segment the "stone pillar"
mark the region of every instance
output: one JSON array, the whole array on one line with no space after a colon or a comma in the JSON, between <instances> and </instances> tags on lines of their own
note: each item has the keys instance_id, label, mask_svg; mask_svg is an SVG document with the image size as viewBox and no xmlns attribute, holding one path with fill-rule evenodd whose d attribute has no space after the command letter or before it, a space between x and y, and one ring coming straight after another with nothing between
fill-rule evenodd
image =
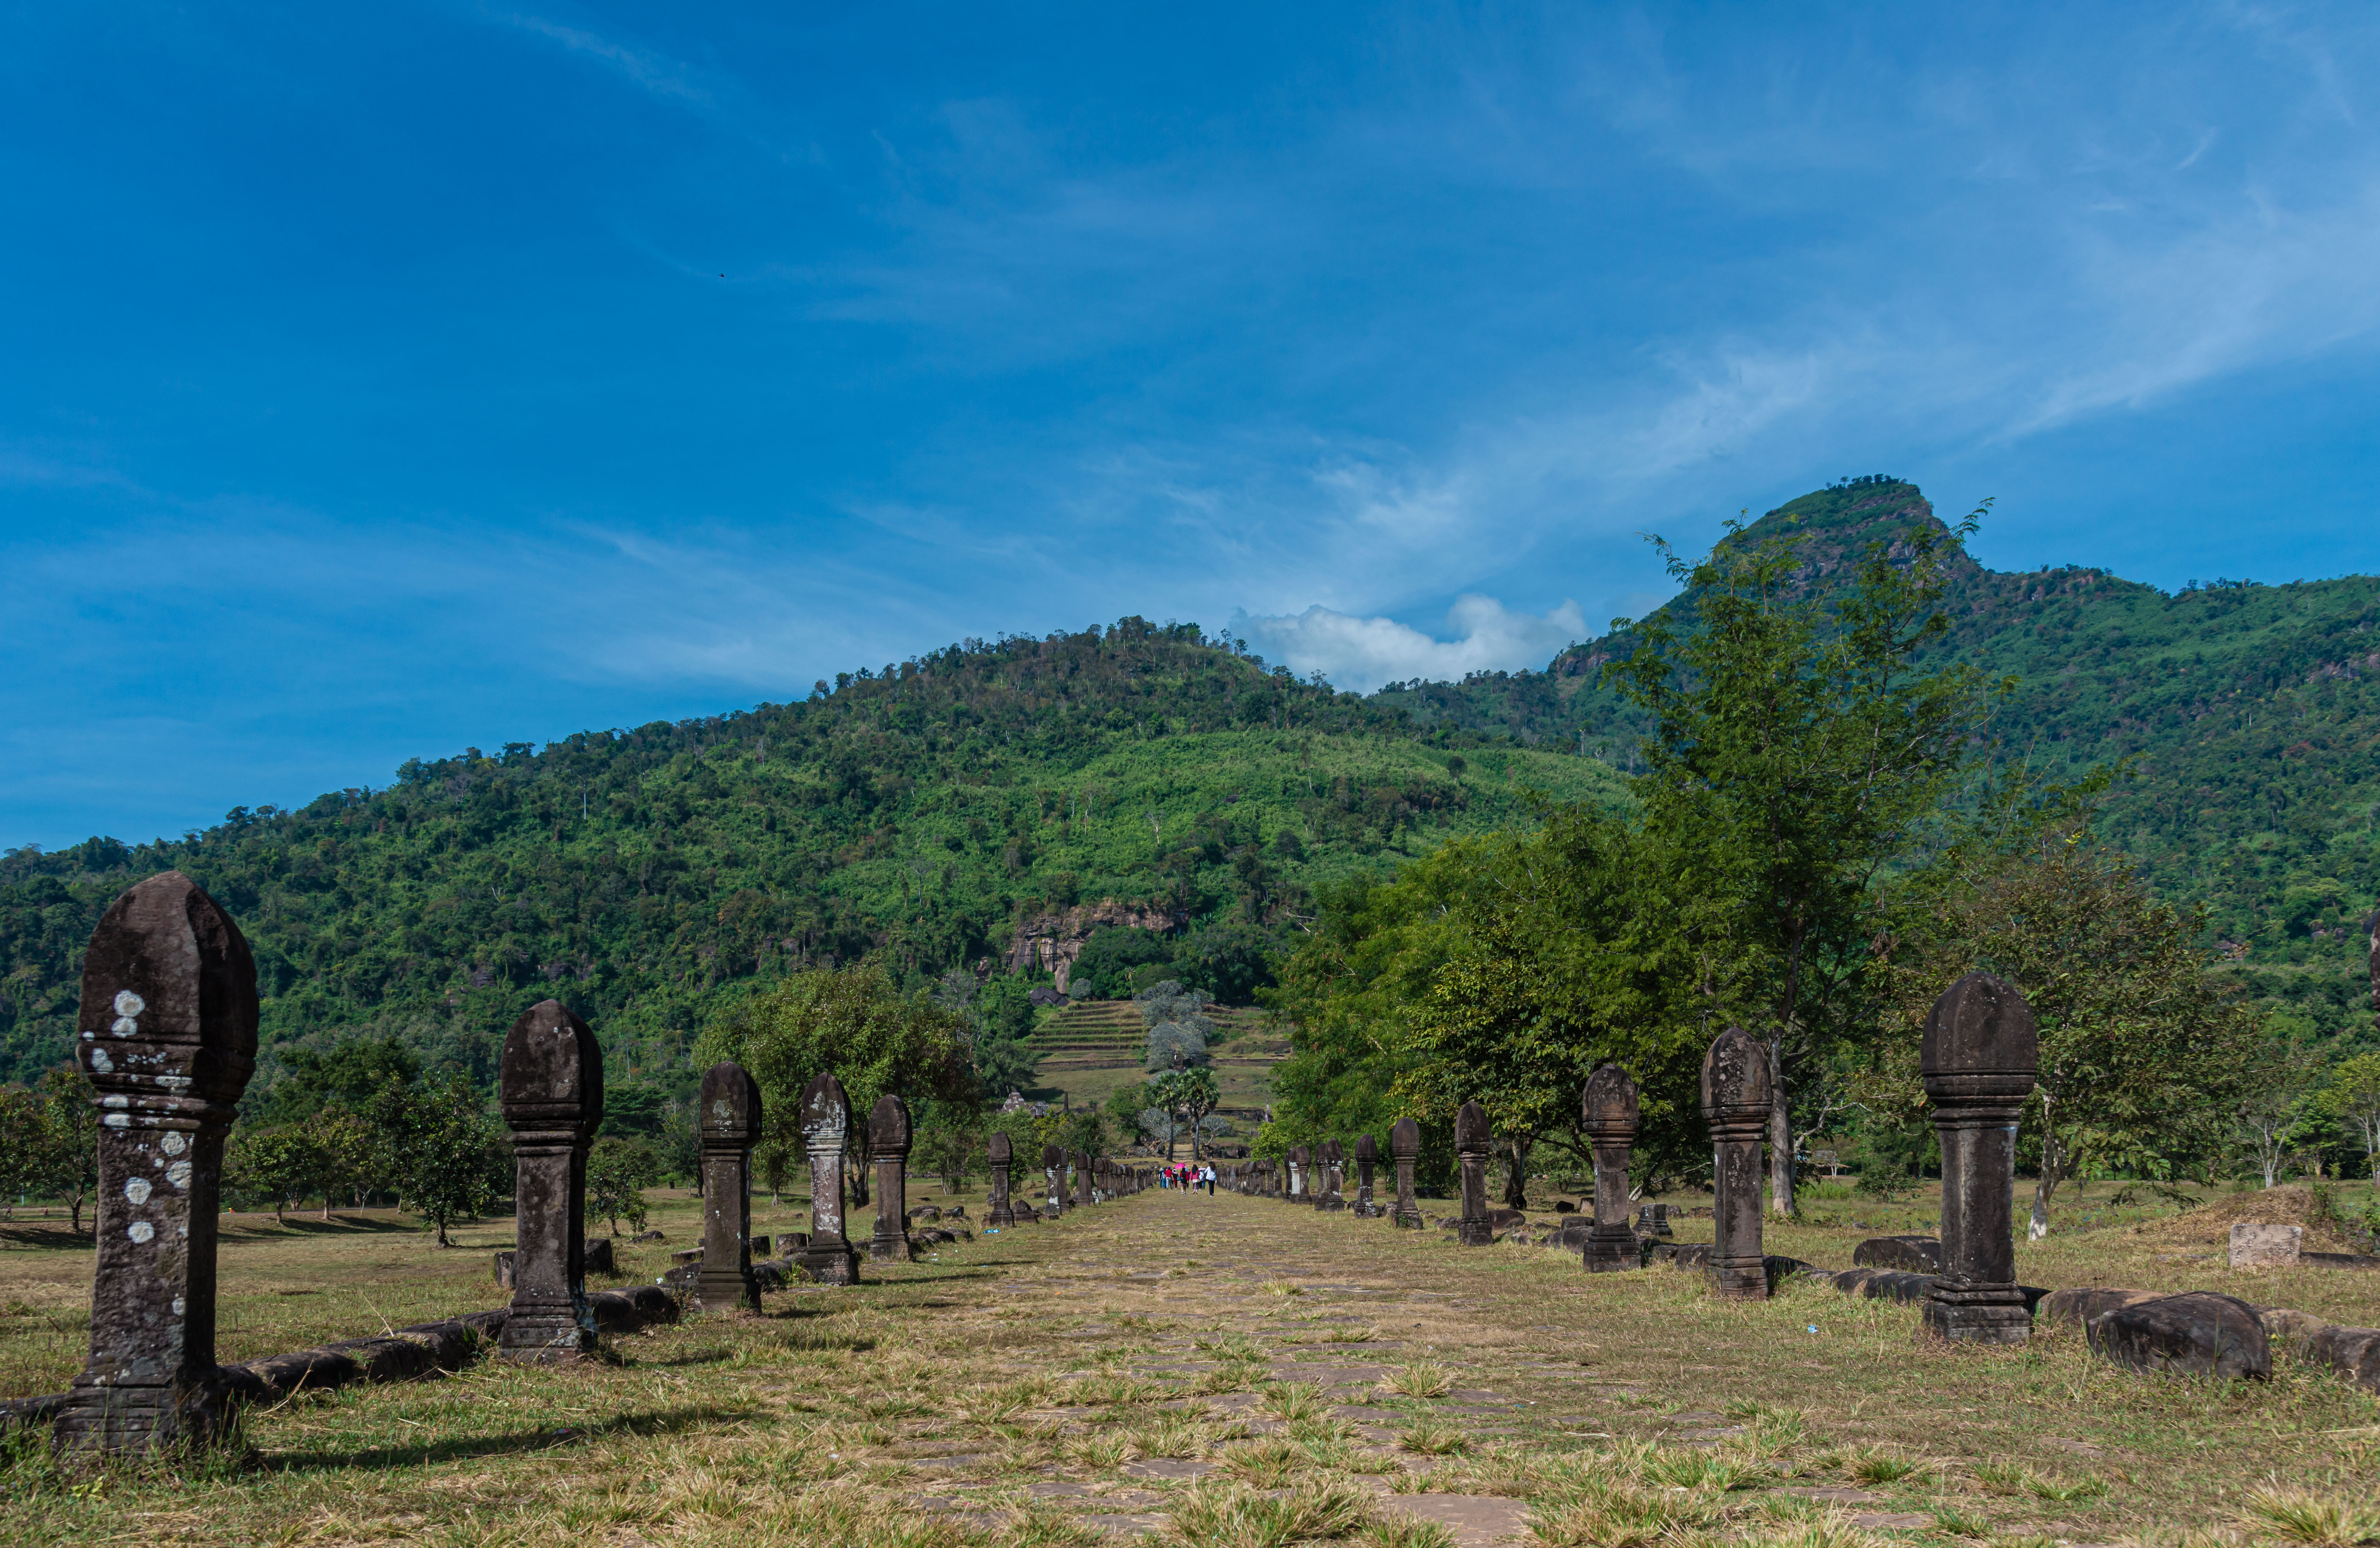
<instances>
[{"instance_id":1,"label":"stone pillar","mask_svg":"<svg viewBox=\"0 0 2380 1548\"><path fill-rule=\"evenodd\" d=\"M1009 1201L1010 1173L1013 1159L1013 1142L1007 1133L995 1131L990 1137L988 1143L990 1172L990 1203L986 1224L1005 1228L1015 1224L1015 1215Z\"/></svg>"},{"instance_id":2,"label":"stone pillar","mask_svg":"<svg viewBox=\"0 0 2380 1548\"><path fill-rule=\"evenodd\" d=\"M1087 1152L1075 1152L1075 1203L1078 1207L1091 1204L1094 1201L1094 1158Z\"/></svg>"},{"instance_id":3,"label":"stone pillar","mask_svg":"<svg viewBox=\"0 0 2380 1548\"><path fill-rule=\"evenodd\" d=\"M1425 1225L1415 1196L1415 1167L1420 1147L1420 1134L1417 1122L1409 1117L1401 1119L1393 1125L1390 1136L1390 1149L1396 1175L1397 1202L1390 1216L1395 1228L1419 1229Z\"/></svg>"},{"instance_id":4,"label":"stone pillar","mask_svg":"<svg viewBox=\"0 0 2380 1548\"><path fill-rule=\"evenodd\" d=\"M1467 1102L1459 1109L1455 1122L1455 1144L1460 1170L1460 1215L1456 1236L1461 1245L1485 1245L1492 1243L1494 1235L1487 1201L1487 1169L1492 1148L1490 1125L1483 1107L1475 1102Z\"/></svg>"},{"instance_id":5,"label":"stone pillar","mask_svg":"<svg viewBox=\"0 0 2380 1548\"><path fill-rule=\"evenodd\" d=\"M820 1282L835 1286L859 1283L859 1257L845 1234L844 1200L845 1149L851 1123L850 1107L844 1090L831 1073L820 1073L805 1089L801 1109L801 1129L810 1173L811 1219L810 1244L800 1252L797 1262Z\"/></svg>"},{"instance_id":6,"label":"stone pillar","mask_svg":"<svg viewBox=\"0 0 2380 1548\"><path fill-rule=\"evenodd\" d=\"M1767 1299L1767 1288L1763 1245L1762 1144L1770 1112L1773 1085L1767 1049L1742 1028L1730 1028L1713 1041L1701 1071L1701 1106L1710 1128L1715 1155L1715 1240L1706 1278L1718 1295L1730 1299Z\"/></svg>"},{"instance_id":7,"label":"stone pillar","mask_svg":"<svg viewBox=\"0 0 2380 1548\"><path fill-rule=\"evenodd\" d=\"M759 1311L762 1297L750 1264L750 1155L762 1126L762 1099L756 1082L740 1064L723 1060L704 1072L700 1091L700 1134L704 1217L703 1260L696 1294L705 1310L723 1311L735 1307Z\"/></svg>"},{"instance_id":8,"label":"stone pillar","mask_svg":"<svg viewBox=\"0 0 2380 1548\"><path fill-rule=\"evenodd\" d=\"M594 1353L598 1333L583 1284L585 1177L588 1152L604 1109L601 1047L587 1024L558 1001L549 999L532 1007L516 1021L503 1045L499 1103L515 1151L516 1246L515 1296L498 1344L506 1358L529 1362L574 1361Z\"/></svg>"},{"instance_id":9,"label":"stone pillar","mask_svg":"<svg viewBox=\"0 0 2380 1548\"><path fill-rule=\"evenodd\" d=\"M1065 1207L1065 1179L1066 1152L1062 1148L1051 1143L1045 1146L1042 1157L1047 1203L1046 1218L1055 1220L1062 1215Z\"/></svg>"},{"instance_id":10,"label":"stone pillar","mask_svg":"<svg viewBox=\"0 0 2380 1548\"><path fill-rule=\"evenodd\" d=\"M914 1255L906 1231L905 1162L912 1142L912 1126L905 1101L890 1092L880 1097L870 1114L869 1142L874 1162L879 1210L868 1251L869 1258L880 1261L910 1261Z\"/></svg>"},{"instance_id":11,"label":"stone pillar","mask_svg":"<svg viewBox=\"0 0 2380 1548\"><path fill-rule=\"evenodd\" d=\"M1310 1150L1304 1146L1291 1148L1286 1156L1288 1169L1287 1198L1293 1203L1305 1201L1310 1183Z\"/></svg>"},{"instance_id":12,"label":"stone pillar","mask_svg":"<svg viewBox=\"0 0 2380 1548\"><path fill-rule=\"evenodd\" d=\"M2034 1088L2037 1071L2037 1033L2034 1013L2015 986L1980 971L1962 977L1937 1000L1925 1022L1921 1047L1921 1073L1931 1103L1942 1156L1941 1268L1926 1303L1925 1324L1942 1337L1963 1341L2018 1344L2028 1340L2032 1318L2015 1278L2012 1218L2014 1148L2022 1107Z\"/></svg>"},{"instance_id":13,"label":"stone pillar","mask_svg":"<svg viewBox=\"0 0 2380 1548\"><path fill-rule=\"evenodd\" d=\"M1616 1064L1605 1063L1591 1074L1582 1096L1583 1128L1591 1142L1595 1167L1594 1224L1584 1248L1583 1263L1589 1273L1638 1269L1642 1263L1638 1240L1629 1223L1629 1161L1640 1118L1639 1088L1626 1071Z\"/></svg>"},{"instance_id":14,"label":"stone pillar","mask_svg":"<svg viewBox=\"0 0 2380 1548\"><path fill-rule=\"evenodd\" d=\"M171 871L140 882L113 901L90 938L83 969L77 1057L100 1114L90 1356L55 1422L61 1445L113 1453L208 1443L223 1433L229 1411L215 1357L217 1226L223 1151L235 1107L253 1070L259 1010L252 956L232 917L189 878Z\"/></svg>"},{"instance_id":15,"label":"stone pillar","mask_svg":"<svg viewBox=\"0 0 2380 1548\"><path fill-rule=\"evenodd\" d=\"M1333 1212L1346 1208L1342 1195L1344 1148L1337 1139L1325 1142L1318 1154L1320 1188L1316 1200L1318 1211Z\"/></svg>"},{"instance_id":16,"label":"stone pillar","mask_svg":"<svg viewBox=\"0 0 2380 1548\"><path fill-rule=\"evenodd\" d=\"M1352 1214L1360 1218L1377 1218L1385 1212L1373 1201L1373 1177L1378 1155L1377 1142L1371 1134L1366 1133L1359 1136L1354 1148L1358 1177L1358 1193Z\"/></svg>"}]
</instances>

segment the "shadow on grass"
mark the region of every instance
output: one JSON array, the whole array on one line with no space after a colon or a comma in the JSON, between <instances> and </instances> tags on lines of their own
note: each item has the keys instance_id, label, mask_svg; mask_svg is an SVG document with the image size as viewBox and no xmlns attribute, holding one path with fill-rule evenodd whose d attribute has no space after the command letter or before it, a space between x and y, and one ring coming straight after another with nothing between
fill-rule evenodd
<instances>
[{"instance_id":1,"label":"shadow on grass","mask_svg":"<svg viewBox=\"0 0 2380 1548\"><path fill-rule=\"evenodd\" d=\"M424 1228L417 1221L385 1217L343 1216L335 1213L327 1221L315 1216L291 1215L277 1223L262 1218L248 1220L238 1216L227 1216L220 1230L221 1240L229 1242L333 1237L360 1237L422 1234ZM477 1226L492 1223L486 1220L468 1223Z\"/></svg>"},{"instance_id":2,"label":"shadow on grass","mask_svg":"<svg viewBox=\"0 0 2380 1548\"><path fill-rule=\"evenodd\" d=\"M371 1446L352 1451L304 1450L260 1454L256 1464L262 1472L334 1471L409 1466L544 1451L581 1442L620 1435L648 1436L692 1432L713 1422L747 1422L754 1415L747 1409L705 1405L621 1416L581 1425L541 1429L523 1433L439 1440L419 1446Z\"/></svg>"},{"instance_id":3,"label":"shadow on grass","mask_svg":"<svg viewBox=\"0 0 2380 1548\"><path fill-rule=\"evenodd\" d=\"M18 1248L92 1251L96 1239L91 1230L74 1231L63 1221L55 1226L30 1222L0 1224L0 1246Z\"/></svg>"}]
</instances>

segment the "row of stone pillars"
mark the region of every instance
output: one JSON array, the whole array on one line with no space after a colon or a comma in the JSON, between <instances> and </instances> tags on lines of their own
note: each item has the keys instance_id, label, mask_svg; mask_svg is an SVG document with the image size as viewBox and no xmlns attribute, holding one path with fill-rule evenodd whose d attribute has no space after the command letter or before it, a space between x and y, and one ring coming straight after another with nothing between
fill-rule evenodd
<instances>
[{"instance_id":1,"label":"row of stone pillars","mask_svg":"<svg viewBox=\"0 0 2380 1548\"><path fill-rule=\"evenodd\" d=\"M217 1240L225 1141L255 1062L258 1002L253 956L232 916L190 878L172 871L147 879L118 897L95 928L85 955L77 1057L101 1112L91 1355L61 1407L55 1427L63 1445L110 1453L207 1442L225 1429L232 1400L215 1361ZM604 1108L601 1050L590 1028L565 1004L548 999L527 1010L508 1032L500 1062L499 1107L515 1152L516 1228L512 1301L497 1341L504 1357L535 1362L579 1360L595 1353L599 1335L584 1282L586 1161ZM699 1099L705 1237L694 1296L710 1310L759 1306L750 1247L750 1155L764 1128L760 1089L740 1065L723 1061L704 1073ZM858 1256L842 1219L849 1104L837 1080L822 1073L803 1093L800 1126L811 1172L812 1232L798 1262L821 1282L849 1284L858 1279ZM907 1258L905 1167L912 1134L905 1103L887 1094L869 1116L880 1202L870 1257ZM1082 1202L1089 1203L1094 1166L1081 1157Z\"/></svg>"},{"instance_id":2,"label":"row of stone pillars","mask_svg":"<svg viewBox=\"0 0 2380 1548\"><path fill-rule=\"evenodd\" d=\"M1925 1325L1947 1339L2022 1343L2030 1334L2030 1312L2014 1276L2014 1144L2020 1113L2037 1081L2037 1031L2030 1008L2016 987L1987 973L1965 975L1937 1001L1924 1027L1920 1064L1942 1154L1941 1268L1925 1306ZM1774 1075L1769 1050L1743 1028L1730 1028L1713 1041L1702 1067L1699 1094L1713 1143L1715 1240L1704 1271L1714 1293L1727 1299L1766 1299L1771 1288L1764 1247L1763 1150L1772 1110ZM1642 1266L1643 1247L1629 1220L1629 1166L1642 1112L1638 1087L1624 1068L1608 1062L1592 1072L1582 1094L1582 1128L1592 1146L1596 1185L1592 1225L1579 1242L1585 1270L1610 1273ZM1232 1168L1232 1183L1242 1191L1328 1209L1342 1208L1342 1147L1335 1139L1319 1147L1293 1146L1279 1166L1266 1159ZM1469 1101L1458 1110L1453 1126L1460 1196L1457 1241L1484 1246L1496 1239L1487 1194L1493 1128L1482 1105ZM1390 1135L1399 1184L1393 1223L1418 1228L1423 1221L1413 1201L1412 1166L1419 1147L1418 1127L1404 1118ZM1381 1213L1370 1199L1376 1143L1366 1134L1354 1145L1361 1180L1354 1214L1367 1218Z\"/></svg>"}]
</instances>

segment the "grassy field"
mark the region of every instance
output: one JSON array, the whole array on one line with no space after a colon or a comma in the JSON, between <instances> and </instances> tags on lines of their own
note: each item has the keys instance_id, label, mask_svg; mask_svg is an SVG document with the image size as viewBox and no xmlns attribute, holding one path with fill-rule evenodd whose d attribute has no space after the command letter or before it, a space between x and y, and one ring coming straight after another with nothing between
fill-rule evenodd
<instances>
[{"instance_id":1,"label":"grassy field","mask_svg":"<svg viewBox=\"0 0 2380 1548\"><path fill-rule=\"evenodd\" d=\"M878 1270L864 1287L774 1294L764 1316L712 1315L614 1340L613 1362L560 1372L483 1362L446 1380L326 1394L251 1415L240 1461L168 1475L136 1467L71 1477L20 1447L0 1494L0 1528L9 1542L783 1543L1087 1545L1146 1531L1178 1544L1261 1545L1333 1540L1386 1548L1677 1543L2353 1542L2353 1513L2380 1507L2380 1400L2285 1361L2270 1384L2218 1385L2134 1376L2093 1360L2072 1331L2046 1330L2022 1349L1949 1348L1919 1336L1915 1309L1800 1284L1768 1303L1715 1303L1691 1274L1585 1276L1568 1253L1509 1243L1484 1248L1262 1200L1151 1192ZM226 1359L496 1302L485 1250L509 1239L496 1221L443 1252L389 1220L273 1227L242 1218L225 1250ZM2240 1206L2218 1194L2201 1220L2113 1200L2104 1183L2072 1215L2089 1225L2020 1252L2027 1281L2216 1288L2362 1324L2380 1323L2380 1276L2311 1270L2235 1276L2203 1239ZM0 1391L53 1390L79 1362L84 1247L36 1231L0 1250ZM1771 1234L1769 1249L1841 1268L1861 1236L1923 1226L1934 1206L1924 1196L1892 1206L1832 1200ZM694 1235L692 1202L668 1197L655 1217L670 1240L628 1252L628 1271L649 1276ZM761 1229L791 1228L795 1212L755 1207Z\"/></svg>"}]
</instances>

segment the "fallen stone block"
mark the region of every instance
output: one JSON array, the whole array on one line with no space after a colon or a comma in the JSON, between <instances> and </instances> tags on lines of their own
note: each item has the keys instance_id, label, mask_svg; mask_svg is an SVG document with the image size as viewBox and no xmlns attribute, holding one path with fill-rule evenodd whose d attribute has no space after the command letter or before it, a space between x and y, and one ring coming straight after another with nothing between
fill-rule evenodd
<instances>
[{"instance_id":1,"label":"fallen stone block","mask_svg":"<svg viewBox=\"0 0 2380 1548\"><path fill-rule=\"evenodd\" d=\"M2368 1391L2380 1395L2380 1329L2325 1325L2311 1334L2302 1345L2308 1358L2326 1364Z\"/></svg>"},{"instance_id":2,"label":"fallen stone block","mask_svg":"<svg viewBox=\"0 0 2380 1548\"><path fill-rule=\"evenodd\" d=\"M2162 1292L2098 1287L2060 1288L2052 1292L2039 1311L2043 1320L2061 1324L2069 1323L2086 1326L2092 1319L2114 1310L2159 1297Z\"/></svg>"},{"instance_id":3,"label":"fallen stone block","mask_svg":"<svg viewBox=\"0 0 2380 1548\"><path fill-rule=\"evenodd\" d=\"M2091 1348L2102 1357L2134 1369L2166 1374L2192 1374L2222 1379L2268 1380L2272 1370L2269 1338L2255 1309L2234 1297L2201 1291L2131 1301L2086 1319L2083 1325Z\"/></svg>"},{"instance_id":4,"label":"fallen stone block","mask_svg":"<svg viewBox=\"0 0 2380 1548\"><path fill-rule=\"evenodd\" d=\"M650 1324L677 1322L682 1300L662 1285L653 1285L592 1292L587 1297L600 1332L633 1332ZM700 1272L698 1264L692 1266L696 1276ZM687 1292L691 1293L692 1281L689 1277Z\"/></svg>"},{"instance_id":5,"label":"fallen stone block","mask_svg":"<svg viewBox=\"0 0 2380 1548\"><path fill-rule=\"evenodd\" d=\"M2303 1228L2300 1226L2243 1222L2231 1226L2228 1240L2228 1264L2234 1269L2296 1267L2302 1251Z\"/></svg>"},{"instance_id":6,"label":"fallen stone block","mask_svg":"<svg viewBox=\"0 0 2380 1548\"><path fill-rule=\"evenodd\" d=\"M664 1233L660 1228L653 1228L638 1233L629 1239L631 1244L643 1244L666 1240Z\"/></svg>"},{"instance_id":7,"label":"fallen stone block","mask_svg":"<svg viewBox=\"0 0 2380 1548\"><path fill-rule=\"evenodd\" d=\"M1936 1275L1941 1272L1941 1244L1938 1239L1913 1235L1871 1238L1861 1242L1853 1253L1853 1264L1920 1275Z\"/></svg>"},{"instance_id":8,"label":"fallen stone block","mask_svg":"<svg viewBox=\"0 0 2380 1548\"><path fill-rule=\"evenodd\" d=\"M2298 1262L2301 1265L2334 1269L2364 1270L2380 1269L2380 1256L2356 1253L2301 1252Z\"/></svg>"}]
</instances>

